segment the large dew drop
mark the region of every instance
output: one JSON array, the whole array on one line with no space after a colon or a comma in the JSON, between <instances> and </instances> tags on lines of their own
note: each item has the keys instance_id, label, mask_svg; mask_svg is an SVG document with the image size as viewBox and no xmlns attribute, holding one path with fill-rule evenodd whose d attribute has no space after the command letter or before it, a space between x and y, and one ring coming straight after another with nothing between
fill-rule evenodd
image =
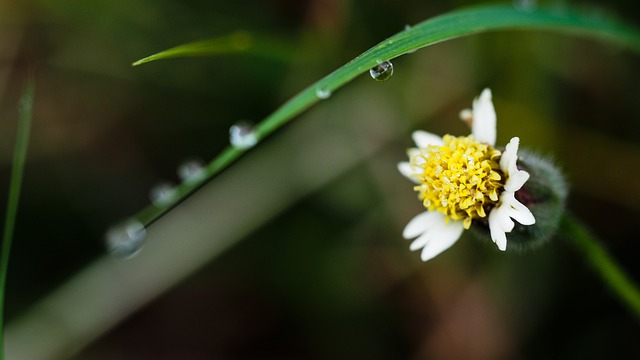
<instances>
[{"instance_id":1,"label":"large dew drop","mask_svg":"<svg viewBox=\"0 0 640 360\"><path fill-rule=\"evenodd\" d=\"M325 100L323 99L328 99L332 94L331 90L330 90L326 88L320 87L316 89L316 96L320 99Z\"/></svg>"},{"instance_id":2,"label":"large dew drop","mask_svg":"<svg viewBox=\"0 0 640 360\"><path fill-rule=\"evenodd\" d=\"M151 201L155 206L160 207L164 207L172 203L175 199L177 194L176 190L172 184L168 183L160 183L152 188L149 193L149 197Z\"/></svg>"},{"instance_id":3,"label":"large dew drop","mask_svg":"<svg viewBox=\"0 0 640 360\"><path fill-rule=\"evenodd\" d=\"M385 81L389 79L393 74L393 64L389 61L380 61L377 65L370 69L370 74L373 79L377 81Z\"/></svg>"},{"instance_id":4,"label":"large dew drop","mask_svg":"<svg viewBox=\"0 0 640 360\"><path fill-rule=\"evenodd\" d=\"M178 167L177 172L179 177L184 183L191 184L198 182L206 177L206 173L203 164L200 160L189 160L184 162Z\"/></svg>"},{"instance_id":5,"label":"large dew drop","mask_svg":"<svg viewBox=\"0 0 640 360\"><path fill-rule=\"evenodd\" d=\"M240 122L231 126L229 131L230 137L230 142L233 147L240 150L245 150L251 148L257 144L258 138L256 133L253 127L250 123L244 122Z\"/></svg>"},{"instance_id":6,"label":"large dew drop","mask_svg":"<svg viewBox=\"0 0 640 360\"><path fill-rule=\"evenodd\" d=\"M130 258L137 254L141 251L146 238L146 230L143 224L136 220L131 220L123 224L114 227L108 230L105 236L105 244L108 251L115 256L122 258Z\"/></svg>"}]
</instances>

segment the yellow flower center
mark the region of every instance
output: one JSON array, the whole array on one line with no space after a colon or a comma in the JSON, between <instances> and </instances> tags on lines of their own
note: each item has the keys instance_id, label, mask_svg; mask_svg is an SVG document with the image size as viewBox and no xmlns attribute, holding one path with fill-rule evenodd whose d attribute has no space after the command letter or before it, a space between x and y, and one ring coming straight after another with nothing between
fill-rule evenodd
<instances>
[{"instance_id":1,"label":"yellow flower center","mask_svg":"<svg viewBox=\"0 0 640 360\"><path fill-rule=\"evenodd\" d=\"M414 187L426 208L431 211L435 210L444 214L449 218L455 220L463 220L464 227L468 230L473 219L486 218L488 210L496 204L499 199L498 195L504 186L504 177L499 166L499 159L502 153L489 145L475 141L472 136L460 137L445 135L443 139L444 143L441 147L432 145L421 149L411 157L411 164L425 169L423 173L415 175L420 184Z\"/></svg>"}]
</instances>

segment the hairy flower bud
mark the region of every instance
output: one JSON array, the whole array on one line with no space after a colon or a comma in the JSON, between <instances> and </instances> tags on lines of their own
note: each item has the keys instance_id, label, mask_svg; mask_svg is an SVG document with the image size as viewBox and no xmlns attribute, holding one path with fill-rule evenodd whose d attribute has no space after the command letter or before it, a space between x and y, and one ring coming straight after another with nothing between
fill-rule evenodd
<instances>
[{"instance_id":1,"label":"hairy flower bud","mask_svg":"<svg viewBox=\"0 0 640 360\"><path fill-rule=\"evenodd\" d=\"M509 234L509 249L525 250L538 247L554 236L565 208L565 204L568 191L565 179L560 170L549 160L525 150L520 150L517 166L530 174L530 178L515 195L516 199L526 206L532 213L536 220L535 224L525 226L517 223L514 228ZM477 237L491 241L489 225L485 222L475 222L470 229Z\"/></svg>"}]
</instances>

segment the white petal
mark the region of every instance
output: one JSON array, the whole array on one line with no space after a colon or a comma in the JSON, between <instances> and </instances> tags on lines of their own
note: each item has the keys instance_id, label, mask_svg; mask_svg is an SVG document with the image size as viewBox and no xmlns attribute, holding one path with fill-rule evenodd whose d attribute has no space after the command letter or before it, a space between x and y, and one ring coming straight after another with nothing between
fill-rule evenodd
<instances>
[{"instance_id":1,"label":"white petal","mask_svg":"<svg viewBox=\"0 0 640 360\"><path fill-rule=\"evenodd\" d=\"M442 214L436 212L426 211L419 214L412 219L405 227L403 231L403 237L406 239L411 239L416 237L422 234L429 228L436 227L439 223L443 222Z\"/></svg>"},{"instance_id":2,"label":"white petal","mask_svg":"<svg viewBox=\"0 0 640 360\"><path fill-rule=\"evenodd\" d=\"M416 172L409 162L402 162L398 163L397 168L401 174L407 178L415 183L419 183L419 181L413 176L411 175L416 174Z\"/></svg>"},{"instance_id":3,"label":"white petal","mask_svg":"<svg viewBox=\"0 0 640 360\"><path fill-rule=\"evenodd\" d=\"M492 100L492 95L489 88L483 90L480 96L473 101L473 112L472 135L477 141L486 143L493 146L496 140L496 115Z\"/></svg>"},{"instance_id":4,"label":"white petal","mask_svg":"<svg viewBox=\"0 0 640 360\"><path fill-rule=\"evenodd\" d=\"M464 109L460 111L459 116L460 119L468 123L469 124L472 122L473 118L473 114L471 109Z\"/></svg>"},{"instance_id":5,"label":"white petal","mask_svg":"<svg viewBox=\"0 0 640 360\"><path fill-rule=\"evenodd\" d=\"M494 218L493 226L505 232L509 232L513 229L515 225L509 216L507 212L508 205L503 201L499 206L497 206L491 211L490 215L493 214L493 220ZM491 221L490 223L490 229L492 226Z\"/></svg>"},{"instance_id":6,"label":"white petal","mask_svg":"<svg viewBox=\"0 0 640 360\"><path fill-rule=\"evenodd\" d=\"M520 170L516 171L516 172L508 174L508 178L504 188L505 191L510 192L515 192L519 190L526 182L530 176L528 172Z\"/></svg>"},{"instance_id":7,"label":"white petal","mask_svg":"<svg viewBox=\"0 0 640 360\"><path fill-rule=\"evenodd\" d=\"M410 159L411 159L420 154L422 152L417 148L410 148L407 150L407 154L409 158Z\"/></svg>"},{"instance_id":8,"label":"white petal","mask_svg":"<svg viewBox=\"0 0 640 360\"><path fill-rule=\"evenodd\" d=\"M531 225L535 223L535 218L529 209L517 200L512 192L504 192L500 198L501 204L493 209L490 213L488 218L490 231L492 240L496 243L499 249L503 251L506 250L506 233L511 232L516 224L510 219L513 219L524 225Z\"/></svg>"},{"instance_id":9,"label":"white petal","mask_svg":"<svg viewBox=\"0 0 640 360\"><path fill-rule=\"evenodd\" d=\"M501 154L500 165L501 170L507 174L517 171L516 163L518 158L517 152L519 145L519 137L513 137L507 145L505 151Z\"/></svg>"},{"instance_id":10,"label":"white petal","mask_svg":"<svg viewBox=\"0 0 640 360\"><path fill-rule=\"evenodd\" d=\"M430 235L428 232L423 234L414 240L410 245L410 250L413 251L423 248L431 239Z\"/></svg>"},{"instance_id":11,"label":"white petal","mask_svg":"<svg viewBox=\"0 0 640 360\"><path fill-rule=\"evenodd\" d=\"M506 214L523 225L531 225L535 223L535 218L529 209L515 198L512 193L504 193L502 197L504 203L500 206L504 207ZM506 194L510 194L506 196Z\"/></svg>"},{"instance_id":12,"label":"white petal","mask_svg":"<svg viewBox=\"0 0 640 360\"><path fill-rule=\"evenodd\" d=\"M501 211L500 212L501 217L499 220L503 230L507 232L511 232L513 229L515 225L514 221L512 221L511 217L509 215L510 204L508 203L504 203L499 206Z\"/></svg>"},{"instance_id":13,"label":"white petal","mask_svg":"<svg viewBox=\"0 0 640 360\"><path fill-rule=\"evenodd\" d=\"M498 246L499 250L504 251L506 250L507 241L505 232L502 228L500 224L500 213L497 209L493 209L489 215L488 219L489 223L491 237L494 242Z\"/></svg>"},{"instance_id":14,"label":"white petal","mask_svg":"<svg viewBox=\"0 0 640 360\"><path fill-rule=\"evenodd\" d=\"M519 206L518 208L511 208L508 213L509 216L523 225L531 225L535 224L535 218L531 212L527 207L520 203L516 201Z\"/></svg>"},{"instance_id":15,"label":"white petal","mask_svg":"<svg viewBox=\"0 0 640 360\"><path fill-rule=\"evenodd\" d=\"M419 235L419 237L412 242L409 248L413 251L423 248L421 255L422 260L426 261L434 257L454 244L459 238L464 228L462 221L446 221L446 216L438 212L426 211L416 216L408 223L403 232L403 237L408 238L412 238Z\"/></svg>"},{"instance_id":16,"label":"white petal","mask_svg":"<svg viewBox=\"0 0 640 360\"><path fill-rule=\"evenodd\" d=\"M421 254L421 259L424 261L428 261L453 245L460 237L464 229L463 222L461 221L450 221L447 223L442 222L441 226L429 231L428 235L430 239L426 244ZM422 236L427 236L426 234Z\"/></svg>"},{"instance_id":17,"label":"white petal","mask_svg":"<svg viewBox=\"0 0 640 360\"><path fill-rule=\"evenodd\" d=\"M442 137L422 130L417 130L412 133L412 137L416 145L420 148L425 148L431 145L440 146L444 144Z\"/></svg>"}]
</instances>

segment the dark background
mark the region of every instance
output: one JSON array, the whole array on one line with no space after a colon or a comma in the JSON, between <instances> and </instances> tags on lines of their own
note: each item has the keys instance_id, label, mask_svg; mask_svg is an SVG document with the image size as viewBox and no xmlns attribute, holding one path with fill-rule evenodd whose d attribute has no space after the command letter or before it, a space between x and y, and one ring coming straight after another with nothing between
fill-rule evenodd
<instances>
[{"instance_id":1,"label":"dark background","mask_svg":"<svg viewBox=\"0 0 640 360\"><path fill-rule=\"evenodd\" d=\"M638 284L639 279L637 222L640 212L640 55L603 40L552 32L517 31L480 34L439 44L394 60L395 76L381 84L363 75L265 141L273 150L256 161L282 165L262 174L289 182L291 198L264 220L254 220L248 211L234 212L248 235L229 240L235 244L186 277L168 283L169 290L129 316L86 347L50 358L107 359L571 359L639 358L640 322L613 296L571 244L559 239L532 253L502 252L465 234L453 248L424 264L401 237L402 227L421 209L410 184L396 172L396 162L405 160L412 129L424 129L437 133L465 134L468 130L456 117L484 87L491 87L498 116L498 143L519 135L522 146L553 158L565 172L571 187L568 208L588 225ZM260 121L290 97L380 41L424 19L480 1L341 1L337 0L203 1L144 0L134 1L0 1L0 189L7 189L17 118L17 102L28 71L35 70L36 96L32 135L11 260L6 308L9 324L27 314L34 305L105 254L103 235L109 226L149 205L148 190L165 178L176 182L175 167L187 158L211 159L228 144L228 128L238 120ZM238 29L283 44L284 56L233 55L167 60L131 68L132 61L185 42L230 34ZM610 1L605 4L573 2L600 16L615 15L638 25L640 13L633 1ZM240 191L226 194L247 209L271 204ZM263 152L260 144L234 168ZM317 185L312 171L332 176ZM343 158L353 159L347 167L333 168ZM212 214L229 205L211 202ZM250 185L259 189L264 179L256 176ZM308 151L319 163L298 158ZM142 254L155 245L151 235ZM171 261L157 265L171 272ZM180 224L187 239L192 228ZM0 191L0 204L6 203L5 190Z\"/></svg>"}]
</instances>

